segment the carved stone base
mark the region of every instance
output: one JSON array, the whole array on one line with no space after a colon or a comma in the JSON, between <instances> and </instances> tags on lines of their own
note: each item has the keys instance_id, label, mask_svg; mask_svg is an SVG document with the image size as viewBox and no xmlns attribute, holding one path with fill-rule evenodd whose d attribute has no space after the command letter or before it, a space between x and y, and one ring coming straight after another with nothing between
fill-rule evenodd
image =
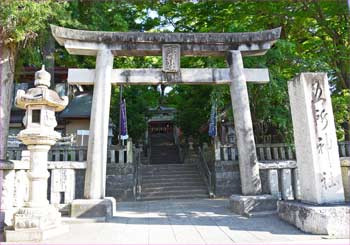
<instances>
[{"instance_id":1,"label":"carved stone base","mask_svg":"<svg viewBox=\"0 0 350 245\"><path fill-rule=\"evenodd\" d=\"M271 195L264 194L264 195L249 196L237 195L232 195L230 198L230 207L233 212L237 214L242 215L249 217L254 216L269 215L277 212L277 198Z\"/></svg>"},{"instance_id":2,"label":"carved stone base","mask_svg":"<svg viewBox=\"0 0 350 245\"><path fill-rule=\"evenodd\" d=\"M350 238L350 203L338 204L318 205L308 204L297 201L278 201L278 214L281 219L295 226L304 232L308 232L314 234L326 235L331 236L335 238Z\"/></svg>"},{"instance_id":3,"label":"carved stone base","mask_svg":"<svg viewBox=\"0 0 350 245\"><path fill-rule=\"evenodd\" d=\"M116 209L116 203L115 199L110 197L106 197L105 199L79 199L73 200L72 204L71 205L71 217L78 218L104 218L107 222L112 216Z\"/></svg>"},{"instance_id":4,"label":"carved stone base","mask_svg":"<svg viewBox=\"0 0 350 245\"><path fill-rule=\"evenodd\" d=\"M7 242L30 241L39 241L68 231L68 227L61 225L61 215L56 208L50 205L45 206L47 207L30 208L28 207L19 209L14 216L14 224L12 230L5 230L5 238Z\"/></svg>"},{"instance_id":5,"label":"carved stone base","mask_svg":"<svg viewBox=\"0 0 350 245\"><path fill-rule=\"evenodd\" d=\"M59 226L61 222L61 215L55 207L48 205L44 208L20 208L14 217L14 229L17 230L33 228L46 229L46 228L55 227Z\"/></svg>"}]
</instances>

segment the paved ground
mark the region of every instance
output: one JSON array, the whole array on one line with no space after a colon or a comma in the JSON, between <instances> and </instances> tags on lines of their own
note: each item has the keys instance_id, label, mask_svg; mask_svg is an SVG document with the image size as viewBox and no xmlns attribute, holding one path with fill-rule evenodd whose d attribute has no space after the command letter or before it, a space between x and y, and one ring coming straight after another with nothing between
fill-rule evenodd
<instances>
[{"instance_id":1,"label":"paved ground","mask_svg":"<svg viewBox=\"0 0 350 245\"><path fill-rule=\"evenodd\" d=\"M308 235L291 226L279 220L277 216L247 218L235 215L228 210L228 201L224 199L218 200L199 199L195 200L174 200L158 201L136 202L126 202L118 203L117 211L115 216L110 223L88 223L70 224L70 233L42 242L47 244L51 243L62 244L124 244L218 244L251 243L259 244L264 243L288 243L311 244L319 243L328 244L349 244L349 240L331 240L321 236L312 235Z\"/></svg>"}]
</instances>

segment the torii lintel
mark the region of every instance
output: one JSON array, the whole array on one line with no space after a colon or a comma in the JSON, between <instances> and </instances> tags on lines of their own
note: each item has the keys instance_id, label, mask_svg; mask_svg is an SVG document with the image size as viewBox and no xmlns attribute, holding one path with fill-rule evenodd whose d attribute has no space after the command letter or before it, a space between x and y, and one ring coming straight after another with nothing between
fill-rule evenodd
<instances>
[{"instance_id":1,"label":"torii lintel","mask_svg":"<svg viewBox=\"0 0 350 245\"><path fill-rule=\"evenodd\" d=\"M72 29L51 25L52 34L59 44L65 47L70 54L83 55L96 55L98 50L105 49L111 50L113 55L118 56L156 56L162 54L162 46L168 44L176 44L180 46L182 56L225 56L226 52L230 50L240 50L243 56L262 55L277 41L280 36L281 28L279 27L274 29L256 32L226 33L156 33L134 32L118 32L92 31Z\"/></svg>"}]
</instances>

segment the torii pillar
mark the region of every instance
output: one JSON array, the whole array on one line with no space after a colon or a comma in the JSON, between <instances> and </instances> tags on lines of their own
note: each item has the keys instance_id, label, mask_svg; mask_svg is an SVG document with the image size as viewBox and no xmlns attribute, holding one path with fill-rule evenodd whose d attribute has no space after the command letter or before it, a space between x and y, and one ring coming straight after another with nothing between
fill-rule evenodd
<instances>
[{"instance_id":1,"label":"torii pillar","mask_svg":"<svg viewBox=\"0 0 350 245\"><path fill-rule=\"evenodd\" d=\"M255 195L260 194L262 190L258 163L252 123L246 79L244 72L242 56L240 51L235 50L233 51L229 51L227 55L227 63L229 64L231 81L230 88L231 99L236 133L239 159L239 164L241 183L242 195Z\"/></svg>"},{"instance_id":2,"label":"torii pillar","mask_svg":"<svg viewBox=\"0 0 350 245\"><path fill-rule=\"evenodd\" d=\"M113 61L114 57L109 49L104 49L97 52L94 85L93 96L93 100L91 110L91 114L87 158L87 165L84 190L84 197L87 199L103 199L105 196L106 170L107 156L108 132L111 90L111 74L113 67Z\"/></svg>"}]
</instances>

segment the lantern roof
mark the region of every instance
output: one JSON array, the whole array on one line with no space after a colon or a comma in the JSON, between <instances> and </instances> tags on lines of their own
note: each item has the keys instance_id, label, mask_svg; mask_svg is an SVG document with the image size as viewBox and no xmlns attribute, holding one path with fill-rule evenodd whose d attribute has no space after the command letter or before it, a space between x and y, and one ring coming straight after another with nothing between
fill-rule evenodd
<instances>
[{"instance_id":1,"label":"lantern roof","mask_svg":"<svg viewBox=\"0 0 350 245\"><path fill-rule=\"evenodd\" d=\"M28 90L27 93L23 90L18 90L16 96L15 103L16 107L23 109L27 109L28 105L46 105L54 108L55 111L61 111L67 106L68 102L68 97L66 96L60 97L56 91L49 89L51 76L45 69L44 65L41 70L35 73L35 87Z\"/></svg>"}]
</instances>

